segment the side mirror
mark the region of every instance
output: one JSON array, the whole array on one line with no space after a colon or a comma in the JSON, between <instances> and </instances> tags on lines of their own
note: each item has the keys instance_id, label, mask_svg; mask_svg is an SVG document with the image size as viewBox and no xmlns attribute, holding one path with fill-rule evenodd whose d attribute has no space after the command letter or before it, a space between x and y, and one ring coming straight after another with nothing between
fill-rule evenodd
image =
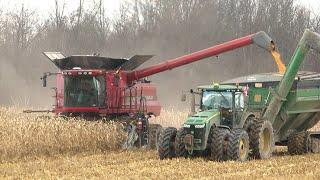
<instances>
[{"instance_id":1,"label":"side mirror","mask_svg":"<svg viewBox=\"0 0 320 180\"><path fill-rule=\"evenodd\" d=\"M47 86L47 73L44 73L42 77L40 78L42 81L42 86L45 87Z\"/></svg>"},{"instance_id":2,"label":"side mirror","mask_svg":"<svg viewBox=\"0 0 320 180\"><path fill-rule=\"evenodd\" d=\"M184 102L185 102L187 98L185 93L184 92L181 96L181 101Z\"/></svg>"}]
</instances>

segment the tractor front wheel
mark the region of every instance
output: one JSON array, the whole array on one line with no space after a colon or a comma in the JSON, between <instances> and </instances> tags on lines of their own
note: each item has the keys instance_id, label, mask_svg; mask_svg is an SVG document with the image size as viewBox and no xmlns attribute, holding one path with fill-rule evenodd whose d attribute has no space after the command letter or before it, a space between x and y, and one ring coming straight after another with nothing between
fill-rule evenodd
<instances>
[{"instance_id":1,"label":"tractor front wheel","mask_svg":"<svg viewBox=\"0 0 320 180\"><path fill-rule=\"evenodd\" d=\"M182 128L178 130L176 135L175 142L175 148L176 156L179 157L186 157L188 156L188 152L185 147L184 138L186 136L187 132Z\"/></svg>"},{"instance_id":2,"label":"tractor front wheel","mask_svg":"<svg viewBox=\"0 0 320 180\"><path fill-rule=\"evenodd\" d=\"M228 144L227 154L229 159L231 160L240 161L245 161L248 159L249 153L249 137L246 131L242 129L235 129L231 131L231 132Z\"/></svg>"},{"instance_id":3,"label":"tractor front wheel","mask_svg":"<svg viewBox=\"0 0 320 180\"><path fill-rule=\"evenodd\" d=\"M148 145L149 149L158 149L158 143L160 135L160 134L162 127L160 124L149 124L148 135Z\"/></svg>"},{"instance_id":4,"label":"tractor front wheel","mask_svg":"<svg viewBox=\"0 0 320 180\"><path fill-rule=\"evenodd\" d=\"M177 129L173 127L169 127L161 130L159 138L158 147L158 154L161 160L175 157L175 140L177 132Z\"/></svg>"},{"instance_id":5,"label":"tractor front wheel","mask_svg":"<svg viewBox=\"0 0 320 180\"><path fill-rule=\"evenodd\" d=\"M227 149L226 145L228 141L228 138L230 133L229 129L221 128L214 128L211 136L212 137L208 137L211 138L211 152L210 159L218 161L225 160L226 154L225 150Z\"/></svg>"},{"instance_id":6,"label":"tractor front wheel","mask_svg":"<svg viewBox=\"0 0 320 180\"><path fill-rule=\"evenodd\" d=\"M271 122L262 120L256 118L252 124L252 128L249 135L250 135L250 149L252 150L252 154L253 158L260 159L266 159L271 157L274 147L274 137L273 128Z\"/></svg>"}]
</instances>

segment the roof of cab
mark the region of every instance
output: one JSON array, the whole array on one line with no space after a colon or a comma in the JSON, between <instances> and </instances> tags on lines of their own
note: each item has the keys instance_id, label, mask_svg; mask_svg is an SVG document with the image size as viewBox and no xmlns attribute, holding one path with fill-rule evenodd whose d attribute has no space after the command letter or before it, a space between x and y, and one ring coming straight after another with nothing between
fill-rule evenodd
<instances>
[{"instance_id":1,"label":"roof of cab","mask_svg":"<svg viewBox=\"0 0 320 180\"><path fill-rule=\"evenodd\" d=\"M235 91L239 90L240 91L242 90L242 86L230 85L223 85L219 84L221 85L211 84L213 85L208 85L198 86L198 89L203 89L217 91L235 90Z\"/></svg>"}]
</instances>

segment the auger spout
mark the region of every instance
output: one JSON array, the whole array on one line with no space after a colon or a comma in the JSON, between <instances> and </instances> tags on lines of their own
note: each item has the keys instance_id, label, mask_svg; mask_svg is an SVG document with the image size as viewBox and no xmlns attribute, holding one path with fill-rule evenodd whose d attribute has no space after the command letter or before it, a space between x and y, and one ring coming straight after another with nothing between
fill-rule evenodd
<instances>
[{"instance_id":1,"label":"auger spout","mask_svg":"<svg viewBox=\"0 0 320 180\"><path fill-rule=\"evenodd\" d=\"M264 114L263 115L263 119L270 120L274 125L274 129L279 130L286 122L279 122L282 120L275 120L288 95L292 86L299 69L310 49L312 49L320 53L320 35L307 29L304 33L292 57L289 65L288 65L283 77L279 84L275 90L272 98Z\"/></svg>"},{"instance_id":2,"label":"auger spout","mask_svg":"<svg viewBox=\"0 0 320 180\"><path fill-rule=\"evenodd\" d=\"M233 40L199 51L186 55L173 59L165 61L159 64L155 65L143 69L132 71L127 74L128 83L145 77L175 68L201 60L210 57L218 55L222 53L237 49L243 47L253 44L255 44L260 47L270 52L276 51L275 45L273 41L265 32L262 31L257 33Z\"/></svg>"}]
</instances>

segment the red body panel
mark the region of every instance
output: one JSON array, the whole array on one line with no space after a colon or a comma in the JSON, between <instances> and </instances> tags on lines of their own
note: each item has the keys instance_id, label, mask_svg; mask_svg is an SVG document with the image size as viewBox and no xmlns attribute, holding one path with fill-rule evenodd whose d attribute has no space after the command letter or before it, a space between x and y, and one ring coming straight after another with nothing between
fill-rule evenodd
<instances>
[{"instance_id":1,"label":"red body panel","mask_svg":"<svg viewBox=\"0 0 320 180\"><path fill-rule=\"evenodd\" d=\"M128 74L128 80L129 82L161 72L175 68L184 65L200 60L206 58L210 57L232 50L245 46L249 45L253 43L253 38L255 34L237 39L218 45L199 51L194 53L166 61L157 65L156 65L139 70L134 71Z\"/></svg>"},{"instance_id":2,"label":"red body panel","mask_svg":"<svg viewBox=\"0 0 320 180\"><path fill-rule=\"evenodd\" d=\"M64 93L64 79L62 74L57 74L56 81L56 85L57 83L56 88L57 88L56 91L56 108L61 108L63 107Z\"/></svg>"},{"instance_id":3,"label":"red body panel","mask_svg":"<svg viewBox=\"0 0 320 180\"><path fill-rule=\"evenodd\" d=\"M187 55L163 62L159 64L139 70L129 72L120 70L116 71L114 70L107 70L109 71L98 69L94 70L82 69L65 70L57 76L57 101L55 111L57 113L79 113L83 114L88 113L96 113L101 116L131 114L139 112L148 113L152 113L156 115L160 115L161 107L160 103L157 98L156 91L156 87L153 85L144 81L138 83L137 81L145 77L168 70L181 66L229 51L255 43L259 46L268 50L271 39L264 32L260 32L227 42ZM104 76L106 83L106 91L104 103L104 107L86 107L78 108L69 107L67 108L63 106L64 84L64 80L63 76L68 76L84 75L97 76Z\"/></svg>"},{"instance_id":4,"label":"red body panel","mask_svg":"<svg viewBox=\"0 0 320 180\"><path fill-rule=\"evenodd\" d=\"M66 114L75 113L86 114L93 113L102 116L114 115L133 114L139 112L149 113L153 114L157 116L160 115L161 107L160 103L157 98L155 85L149 83L145 83L139 82L134 85L129 87L126 80L127 74L126 72L122 72L97 70L67 70L57 74L57 87L56 106L54 110L55 114ZM106 90L105 107L64 107L64 75L72 76L83 75L84 71L88 75L93 76L102 75L105 77L106 83Z\"/></svg>"}]
</instances>

